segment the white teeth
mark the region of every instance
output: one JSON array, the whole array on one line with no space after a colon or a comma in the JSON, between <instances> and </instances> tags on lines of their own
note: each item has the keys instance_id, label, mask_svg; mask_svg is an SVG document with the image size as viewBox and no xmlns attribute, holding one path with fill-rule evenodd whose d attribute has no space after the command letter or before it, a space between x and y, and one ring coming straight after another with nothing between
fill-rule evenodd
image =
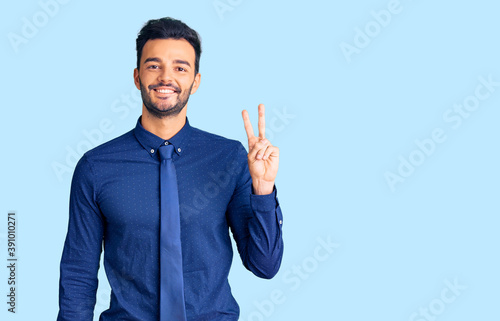
<instances>
[{"instance_id":1,"label":"white teeth","mask_svg":"<svg viewBox=\"0 0 500 321\"><path fill-rule=\"evenodd\" d=\"M174 93L174 92L173 90L161 89L157 89L157 92L162 93Z\"/></svg>"}]
</instances>

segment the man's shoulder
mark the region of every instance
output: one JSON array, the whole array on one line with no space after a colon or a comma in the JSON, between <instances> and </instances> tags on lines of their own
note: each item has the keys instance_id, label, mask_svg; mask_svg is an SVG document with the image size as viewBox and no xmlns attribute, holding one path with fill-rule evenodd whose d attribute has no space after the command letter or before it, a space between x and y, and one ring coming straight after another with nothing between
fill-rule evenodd
<instances>
[{"instance_id":1,"label":"man's shoulder","mask_svg":"<svg viewBox=\"0 0 500 321\"><path fill-rule=\"evenodd\" d=\"M114 154L118 152L123 151L129 146L131 142L134 142L134 137L133 130L130 130L121 135L103 143L87 151L84 155L88 158L92 159L111 154Z\"/></svg>"},{"instance_id":2,"label":"man's shoulder","mask_svg":"<svg viewBox=\"0 0 500 321\"><path fill-rule=\"evenodd\" d=\"M196 144L202 144L204 145L208 143L218 145L218 147L233 149L237 149L244 148L241 142L235 139L228 138L221 135L215 134L192 126L191 143Z\"/></svg>"}]
</instances>

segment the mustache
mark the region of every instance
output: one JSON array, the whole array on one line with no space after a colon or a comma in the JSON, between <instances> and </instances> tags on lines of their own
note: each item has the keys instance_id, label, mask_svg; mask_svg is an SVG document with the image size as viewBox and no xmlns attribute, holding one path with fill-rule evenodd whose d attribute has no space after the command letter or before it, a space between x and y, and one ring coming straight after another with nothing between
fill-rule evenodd
<instances>
[{"instance_id":1,"label":"mustache","mask_svg":"<svg viewBox=\"0 0 500 321\"><path fill-rule=\"evenodd\" d=\"M150 85L149 84L148 89L151 90L155 89L159 87L168 87L177 92L180 92L180 88L175 86L171 84L165 84L160 83L160 84Z\"/></svg>"}]
</instances>

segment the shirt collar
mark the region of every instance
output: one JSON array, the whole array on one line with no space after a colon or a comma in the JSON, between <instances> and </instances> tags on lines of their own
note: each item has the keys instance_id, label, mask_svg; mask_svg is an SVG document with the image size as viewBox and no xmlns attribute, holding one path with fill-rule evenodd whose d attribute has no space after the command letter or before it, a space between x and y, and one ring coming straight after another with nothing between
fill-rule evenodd
<instances>
[{"instance_id":1,"label":"shirt collar","mask_svg":"<svg viewBox=\"0 0 500 321\"><path fill-rule=\"evenodd\" d=\"M177 132L174 136L167 140L164 139L148 131L142 126L141 122L142 116L139 116L134 131L135 136L144 149L146 149L149 155L154 158L157 158L158 148L163 145L167 142L174 146L174 151L180 156L183 154L186 144L191 133L192 128L189 123L187 116L186 121L184 125L179 132Z\"/></svg>"}]
</instances>

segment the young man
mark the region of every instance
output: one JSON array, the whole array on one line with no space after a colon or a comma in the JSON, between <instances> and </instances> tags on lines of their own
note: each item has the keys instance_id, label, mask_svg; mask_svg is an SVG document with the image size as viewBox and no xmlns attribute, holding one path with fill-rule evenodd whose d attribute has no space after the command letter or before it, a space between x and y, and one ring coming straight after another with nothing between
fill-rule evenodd
<instances>
[{"instance_id":1,"label":"young man","mask_svg":"<svg viewBox=\"0 0 500 321\"><path fill-rule=\"evenodd\" d=\"M274 183L278 168L279 150L265 138L264 105L259 105L258 136L255 136L246 111L242 113L249 146L248 154L241 143L191 127L186 116L186 107L190 95L195 93L200 84L199 62L201 47L198 34L178 19L164 18L147 22L137 37L137 67L134 71L134 81L143 98L142 113L134 129L85 153L76 166L71 185L69 225L61 261L60 291L58 320L92 320L98 281L97 276L101 251L104 245L104 267L112 290L110 307L100 315L100 320L238 320L239 308L231 293L228 277L233 255L229 233L230 229L245 267L260 278L272 278L279 269L283 253L282 216Z\"/></svg>"}]
</instances>

